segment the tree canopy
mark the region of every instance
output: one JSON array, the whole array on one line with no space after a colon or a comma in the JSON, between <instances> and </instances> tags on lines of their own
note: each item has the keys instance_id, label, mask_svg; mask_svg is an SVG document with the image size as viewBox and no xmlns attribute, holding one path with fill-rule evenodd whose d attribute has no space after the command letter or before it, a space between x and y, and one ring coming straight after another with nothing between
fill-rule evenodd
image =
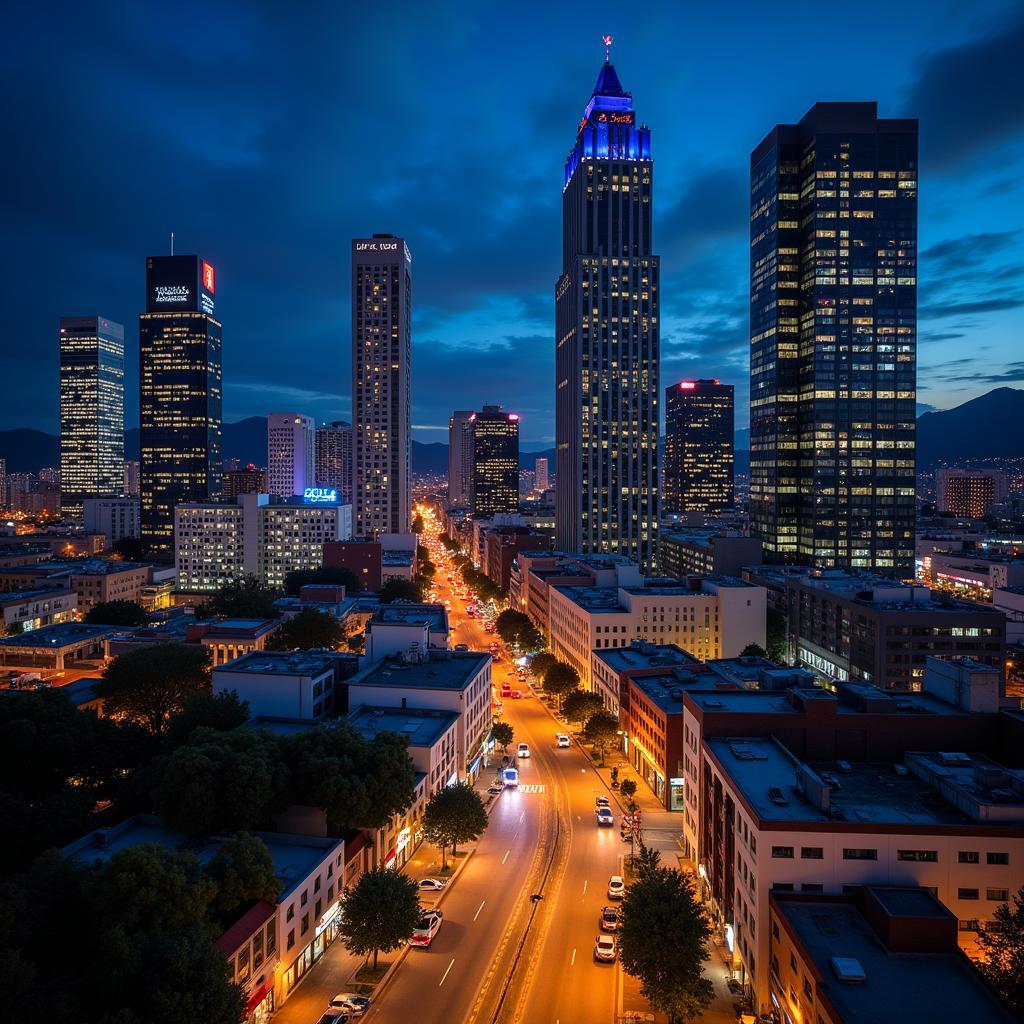
<instances>
[{"instance_id":1,"label":"tree canopy","mask_svg":"<svg viewBox=\"0 0 1024 1024\"><path fill-rule=\"evenodd\" d=\"M507 750L508 746L513 742L514 736L514 732L513 728L509 723L502 721L494 721L491 728L491 733L495 743L501 746L503 750Z\"/></svg>"},{"instance_id":2,"label":"tree canopy","mask_svg":"<svg viewBox=\"0 0 1024 1024\"><path fill-rule=\"evenodd\" d=\"M548 670L556 663L557 659L549 652L545 651L541 651L534 656L530 664L530 669L535 678L542 683Z\"/></svg>"},{"instance_id":3,"label":"tree canopy","mask_svg":"<svg viewBox=\"0 0 1024 1024\"><path fill-rule=\"evenodd\" d=\"M423 824L424 838L441 848L444 868L447 847L451 846L454 856L457 852L457 844L478 838L486 829L489 821L483 802L473 786L468 783L458 783L436 791L429 800L424 813Z\"/></svg>"},{"instance_id":4,"label":"tree canopy","mask_svg":"<svg viewBox=\"0 0 1024 1024\"><path fill-rule=\"evenodd\" d=\"M422 600L423 594L421 585L413 581L397 578L393 578L388 580L383 584L379 593L380 601L385 604L400 600L418 602Z\"/></svg>"},{"instance_id":5,"label":"tree canopy","mask_svg":"<svg viewBox=\"0 0 1024 1024\"><path fill-rule=\"evenodd\" d=\"M273 602L281 595L274 589L266 586L255 576L250 574L239 578L226 584L210 598L206 604L206 609L210 614L221 615L236 618L273 619L279 616Z\"/></svg>"},{"instance_id":6,"label":"tree canopy","mask_svg":"<svg viewBox=\"0 0 1024 1024\"><path fill-rule=\"evenodd\" d=\"M766 616L766 638L767 656L777 662L784 664L788 663L787 622L785 613L775 608L768 608Z\"/></svg>"},{"instance_id":7,"label":"tree canopy","mask_svg":"<svg viewBox=\"0 0 1024 1024\"><path fill-rule=\"evenodd\" d=\"M596 692L578 689L570 691L563 699L562 706L563 715L570 721L581 725L604 708L603 700Z\"/></svg>"},{"instance_id":8,"label":"tree canopy","mask_svg":"<svg viewBox=\"0 0 1024 1024\"><path fill-rule=\"evenodd\" d=\"M625 779L620 783L619 790L621 795L626 799L628 807L632 810L635 806L633 799L637 791L637 784L635 780L631 779Z\"/></svg>"},{"instance_id":9,"label":"tree canopy","mask_svg":"<svg viewBox=\"0 0 1024 1024\"><path fill-rule=\"evenodd\" d=\"M411 937L419 922L420 908L416 883L407 874L378 867L363 874L342 898L340 934L345 945L352 953L366 957L373 953L373 966L377 966L379 953L397 949Z\"/></svg>"},{"instance_id":10,"label":"tree canopy","mask_svg":"<svg viewBox=\"0 0 1024 1024\"><path fill-rule=\"evenodd\" d=\"M740 657L766 657L767 653L765 649L756 643L750 643L743 648L740 653Z\"/></svg>"},{"instance_id":11,"label":"tree canopy","mask_svg":"<svg viewBox=\"0 0 1024 1024\"><path fill-rule=\"evenodd\" d=\"M345 639L345 629L333 615L315 608L304 608L291 618L285 620L271 637L269 647L276 650L282 650L322 648L335 651Z\"/></svg>"},{"instance_id":12,"label":"tree canopy","mask_svg":"<svg viewBox=\"0 0 1024 1024\"><path fill-rule=\"evenodd\" d=\"M1018 1015L1024 1015L1024 887L1012 896L1012 903L1004 903L997 907L985 929L979 932L977 937L982 957L977 963L978 970L1014 1011Z\"/></svg>"},{"instance_id":13,"label":"tree canopy","mask_svg":"<svg viewBox=\"0 0 1024 1024\"><path fill-rule=\"evenodd\" d=\"M364 588L355 573L346 568L333 568L325 566L312 569L293 570L286 574L284 584L284 592L290 596L297 596L303 586L311 584L339 584L345 586L347 594L359 593Z\"/></svg>"},{"instance_id":14,"label":"tree canopy","mask_svg":"<svg viewBox=\"0 0 1024 1024\"><path fill-rule=\"evenodd\" d=\"M543 681L543 687L546 692L558 698L579 687L579 675L575 668L564 662L556 661L546 670Z\"/></svg>"},{"instance_id":15,"label":"tree canopy","mask_svg":"<svg viewBox=\"0 0 1024 1024\"><path fill-rule=\"evenodd\" d=\"M421 514L417 513L414 517L411 524L411 532L418 535L422 534L424 530L424 521Z\"/></svg>"},{"instance_id":16,"label":"tree canopy","mask_svg":"<svg viewBox=\"0 0 1024 1024\"><path fill-rule=\"evenodd\" d=\"M156 735L163 733L170 715L181 709L188 697L210 690L209 674L210 652L204 646L170 643L149 645L130 650L116 658L105 669L99 691L106 713L140 724Z\"/></svg>"},{"instance_id":17,"label":"tree canopy","mask_svg":"<svg viewBox=\"0 0 1024 1024\"><path fill-rule=\"evenodd\" d=\"M170 717L165 733L165 742L170 749L179 746L186 741L197 728L205 727L218 731L227 731L244 725L249 717L249 704L240 699L234 690L215 695L205 692L197 693L185 700L181 709Z\"/></svg>"},{"instance_id":18,"label":"tree canopy","mask_svg":"<svg viewBox=\"0 0 1024 1024\"><path fill-rule=\"evenodd\" d=\"M496 631L503 641L510 645L515 645L524 650L535 650L543 645L543 638L530 619L528 615L513 609L507 609L499 614L495 623Z\"/></svg>"},{"instance_id":19,"label":"tree canopy","mask_svg":"<svg viewBox=\"0 0 1024 1024\"><path fill-rule=\"evenodd\" d=\"M205 866L204 873L216 887L214 905L225 927L240 909L259 899L275 904L283 886L276 873L273 857L264 841L253 833L240 831L235 833L221 844Z\"/></svg>"},{"instance_id":20,"label":"tree canopy","mask_svg":"<svg viewBox=\"0 0 1024 1024\"><path fill-rule=\"evenodd\" d=\"M619 724L617 718L602 711L591 716L584 727L583 734L586 741L592 743L595 750L600 754L602 767L604 764L606 751L616 742Z\"/></svg>"},{"instance_id":21,"label":"tree canopy","mask_svg":"<svg viewBox=\"0 0 1024 1024\"><path fill-rule=\"evenodd\" d=\"M144 551L141 541L137 538L127 537L123 537L113 544L112 550L121 557L124 561L131 562L137 562L143 559Z\"/></svg>"},{"instance_id":22,"label":"tree canopy","mask_svg":"<svg viewBox=\"0 0 1024 1024\"><path fill-rule=\"evenodd\" d=\"M627 973L639 979L642 992L656 1012L665 1013L672 1024L696 1020L713 999L713 983L702 974L711 928L697 900L691 879L681 872L645 863L637 879L629 887L622 903L621 922L618 934L621 963Z\"/></svg>"},{"instance_id":23,"label":"tree canopy","mask_svg":"<svg viewBox=\"0 0 1024 1024\"><path fill-rule=\"evenodd\" d=\"M83 619L84 623L116 626L131 627L144 625L148 623L149 615L141 605L131 600L113 600L93 605Z\"/></svg>"}]
</instances>

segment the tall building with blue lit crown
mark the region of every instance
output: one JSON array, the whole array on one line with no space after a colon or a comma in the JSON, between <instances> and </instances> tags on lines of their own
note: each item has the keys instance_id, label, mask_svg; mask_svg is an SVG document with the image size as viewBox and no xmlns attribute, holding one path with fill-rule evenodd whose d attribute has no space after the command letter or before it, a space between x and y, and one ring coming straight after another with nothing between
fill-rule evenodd
<instances>
[{"instance_id":1,"label":"tall building with blue lit crown","mask_svg":"<svg viewBox=\"0 0 1024 1024\"><path fill-rule=\"evenodd\" d=\"M556 286L556 392L557 546L566 551L624 554L649 570L656 556L658 508L659 294L659 258L652 254L652 166L649 128L637 123L631 95L624 91L610 59L605 59L567 160L563 196L563 270Z\"/></svg>"}]
</instances>

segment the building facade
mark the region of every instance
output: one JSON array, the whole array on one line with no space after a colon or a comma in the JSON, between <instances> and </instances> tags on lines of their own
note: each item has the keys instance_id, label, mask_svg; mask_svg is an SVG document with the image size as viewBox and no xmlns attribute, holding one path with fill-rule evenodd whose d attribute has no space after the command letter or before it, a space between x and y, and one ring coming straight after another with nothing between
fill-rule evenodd
<instances>
[{"instance_id":1,"label":"building facade","mask_svg":"<svg viewBox=\"0 0 1024 1024\"><path fill-rule=\"evenodd\" d=\"M556 285L556 401L557 546L564 551L620 554L636 560L647 572L655 562L658 514L659 348L659 260L652 247L652 172L650 129L637 123L631 95L624 91L613 66L606 60L587 105L566 164L563 197L563 267Z\"/></svg>"},{"instance_id":2,"label":"building facade","mask_svg":"<svg viewBox=\"0 0 1024 1024\"><path fill-rule=\"evenodd\" d=\"M305 493L306 488L315 486L315 423L312 417L294 413L269 413L267 420L268 451L267 472L268 493L286 498Z\"/></svg>"},{"instance_id":3,"label":"building facade","mask_svg":"<svg viewBox=\"0 0 1024 1024\"><path fill-rule=\"evenodd\" d=\"M448 432L448 486L447 507L451 508L468 505L470 498L470 454L467 443L467 430L473 411L454 411L450 417Z\"/></svg>"},{"instance_id":4,"label":"building facade","mask_svg":"<svg viewBox=\"0 0 1024 1024\"><path fill-rule=\"evenodd\" d=\"M890 575L910 575L913 569L915 493L918 121L879 119L875 103L818 103L795 125L777 125L751 154L750 305L750 395L751 417L750 498L752 532L763 539L767 561L872 569Z\"/></svg>"},{"instance_id":5,"label":"building facade","mask_svg":"<svg viewBox=\"0 0 1024 1024\"><path fill-rule=\"evenodd\" d=\"M226 470L222 475L222 495L225 501L235 501L240 494L249 493L268 493L266 471L250 464L243 468Z\"/></svg>"},{"instance_id":6,"label":"building facade","mask_svg":"<svg viewBox=\"0 0 1024 1024\"><path fill-rule=\"evenodd\" d=\"M734 387L715 379L681 380L665 389L665 448L662 484L662 514L680 515L690 512L719 513L734 504L733 464L735 419L734 410Z\"/></svg>"},{"instance_id":7,"label":"building facade","mask_svg":"<svg viewBox=\"0 0 1024 1024\"><path fill-rule=\"evenodd\" d=\"M121 539L138 539L140 534L140 502L138 497L116 497L108 498L90 497L83 500L83 519L86 533L101 534L106 538L106 546L112 549Z\"/></svg>"},{"instance_id":8,"label":"building facade","mask_svg":"<svg viewBox=\"0 0 1024 1024\"><path fill-rule=\"evenodd\" d=\"M1001 470L981 470L944 467L936 471L936 504L938 512L973 518L984 518L994 503L1007 499L1009 489L1007 475Z\"/></svg>"},{"instance_id":9,"label":"building facade","mask_svg":"<svg viewBox=\"0 0 1024 1024\"><path fill-rule=\"evenodd\" d=\"M659 568L663 574L679 579L691 574L702 575L724 575L739 576L743 567L759 565L762 559L761 539L742 535L738 531L702 529L683 529L671 532L663 528L660 533L659 542L660 555Z\"/></svg>"},{"instance_id":10,"label":"building facade","mask_svg":"<svg viewBox=\"0 0 1024 1024\"><path fill-rule=\"evenodd\" d=\"M60 473L62 514L67 518L81 518L86 497L116 497L122 493L124 452L124 328L102 316L83 317L62 317L60 323Z\"/></svg>"},{"instance_id":11,"label":"building facade","mask_svg":"<svg viewBox=\"0 0 1024 1024\"><path fill-rule=\"evenodd\" d=\"M352 504L352 472L353 430L351 424L345 421L334 421L330 424L317 428L315 446L315 485L321 488L336 489L343 504Z\"/></svg>"},{"instance_id":12,"label":"building facade","mask_svg":"<svg viewBox=\"0 0 1024 1024\"><path fill-rule=\"evenodd\" d=\"M470 481L470 505L474 516L487 516L518 513L519 504L519 414L505 412L498 406L485 405L481 411L470 415L468 430L472 445L472 473Z\"/></svg>"},{"instance_id":13,"label":"building facade","mask_svg":"<svg viewBox=\"0 0 1024 1024\"><path fill-rule=\"evenodd\" d=\"M408 533L410 522L411 398L410 389L411 357L411 254L404 239L382 234L352 241L352 267L353 505L355 535L371 537L379 533Z\"/></svg>"},{"instance_id":14,"label":"building facade","mask_svg":"<svg viewBox=\"0 0 1024 1024\"><path fill-rule=\"evenodd\" d=\"M534 485L536 490L542 492L548 490L550 486L549 467L549 460L545 457L539 457L535 460Z\"/></svg>"},{"instance_id":15,"label":"building facade","mask_svg":"<svg viewBox=\"0 0 1024 1024\"><path fill-rule=\"evenodd\" d=\"M214 266L197 256L159 256L147 258L146 311L140 315L140 462L139 481L141 504L140 538L144 549L159 557L173 558L174 508L181 503L206 500L220 492L222 409L221 323L214 318L215 275Z\"/></svg>"}]
</instances>

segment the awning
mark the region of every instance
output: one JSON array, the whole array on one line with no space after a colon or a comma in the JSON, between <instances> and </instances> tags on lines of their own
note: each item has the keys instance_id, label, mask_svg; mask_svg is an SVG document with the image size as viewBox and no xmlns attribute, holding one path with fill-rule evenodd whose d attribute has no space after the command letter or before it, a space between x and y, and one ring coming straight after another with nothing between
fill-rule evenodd
<instances>
[{"instance_id":1,"label":"awning","mask_svg":"<svg viewBox=\"0 0 1024 1024\"><path fill-rule=\"evenodd\" d=\"M273 980L272 978L256 988L246 1001L246 1014L251 1013L270 993L273 989Z\"/></svg>"}]
</instances>

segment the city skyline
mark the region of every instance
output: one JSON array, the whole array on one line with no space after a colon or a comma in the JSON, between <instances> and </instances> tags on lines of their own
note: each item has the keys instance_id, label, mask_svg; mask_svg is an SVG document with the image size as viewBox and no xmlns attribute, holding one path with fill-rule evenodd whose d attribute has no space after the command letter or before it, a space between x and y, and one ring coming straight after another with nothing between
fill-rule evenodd
<instances>
[{"instance_id":1,"label":"city skyline","mask_svg":"<svg viewBox=\"0 0 1024 1024\"><path fill-rule=\"evenodd\" d=\"M345 240L382 228L406 236L417 255L413 428L419 441L443 441L451 409L475 407L474 382L485 374L502 374L501 403L522 413L524 447L550 444L553 434L552 278L557 272L558 195L547 186L565 158L565 121L578 117L578 82L591 79L600 58L599 31L619 32L612 59L658 132L654 250L663 255L662 381L713 375L737 386L737 427L746 426L747 156L770 124L789 122L822 98L878 102L879 116L920 118L922 170L919 402L946 408L1001 383L1020 383L1024 369L1012 347L1022 308L1019 248L1021 129L1009 59L1024 31L1024 20L997 4L980 16L952 6L921 24L922 5L905 15L915 29L879 35L870 16L842 29L863 59L842 67L822 54L822 74L783 65L755 96L739 84L738 68L774 36L753 25L730 30L730 46L677 47L678 40L722 32L696 14L633 27L611 15L594 30L561 13L524 59L516 30L527 13L449 15L430 25L412 14L392 38L396 62L431 53L445 83L470 75L478 86L458 93L463 118L480 126L469 142L425 148L417 123L434 99L410 91L404 77L368 92L352 118L388 124L375 151L332 183L348 128L341 124L314 143L304 136L286 166L275 163L283 104L290 114L299 94L244 97L223 86L204 94L197 125L185 113L221 57L235 64L240 88L258 71L272 15L257 26L240 12L221 7L201 40L155 33L194 74L190 85L179 68L156 75L145 58L151 15L78 25L73 14L51 32L107 33L140 58L140 66L116 60L73 80L55 65L43 86L24 96L15 57L9 94L48 135L26 134L24 167L35 167L33 179L14 183L20 209L8 210L13 246L27 266L47 262L46 284L22 273L4 275L17 290L11 330L24 344L6 364L13 387L0 427L30 426L57 432L55 325L60 317L99 309L126 325L126 380L138 374L137 316L143 309L142 258L164 249L172 229L182 250L204 252L221 276L217 307L224 320L224 419L230 422L274 408L298 408L322 422L351 417L345 338L348 319ZM344 74L327 89L300 77L303 92L320 94L326 105L361 84L380 55L359 54L361 34L376 31L371 20L351 28L342 15L328 25L311 16L277 28L313 39L343 36ZM525 58L546 70L516 77L516 125L530 145L507 151L504 130L483 129L503 87ZM427 197L408 184L424 176L474 185ZM172 143L181 162L171 176L151 162ZM101 124L110 133L98 151L77 134ZM277 349L282 335L307 358L281 361ZM791 27L793 46L808 45L813 27ZM127 389L126 427L137 423L136 396ZM254 204L258 188L261 217L244 218L241 206ZM15 30L32 31L34 15L21 11ZM53 103L68 103L73 116L56 121ZM52 146L72 155L61 162L45 158ZM686 103L685 127L671 111ZM133 100L133 86L144 80L148 90ZM315 213L299 194L321 199ZM59 165L57 184L45 174Z\"/></svg>"}]
</instances>

